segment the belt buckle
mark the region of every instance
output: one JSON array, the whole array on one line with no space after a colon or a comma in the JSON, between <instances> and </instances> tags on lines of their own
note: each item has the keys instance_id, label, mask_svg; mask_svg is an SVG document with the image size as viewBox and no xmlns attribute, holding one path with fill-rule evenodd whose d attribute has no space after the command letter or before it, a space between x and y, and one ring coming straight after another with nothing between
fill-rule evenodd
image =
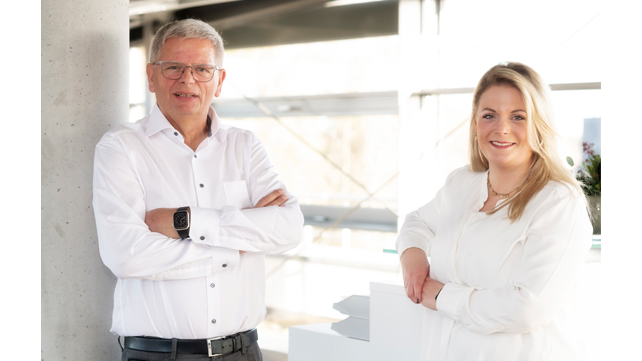
<instances>
[{"instance_id":1,"label":"belt buckle","mask_svg":"<svg viewBox=\"0 0 642 361\"><path fill-rule=\"evenodd\" d=\"M223 353L219 354L214 354L212 350L212 348L211 341L222 340L220 339L224 339L228 336L218 336L220 337L209 338L211 339L206 339L208 351L208 357L211 357L224 355Z\"/></svg>"}]
</instances>

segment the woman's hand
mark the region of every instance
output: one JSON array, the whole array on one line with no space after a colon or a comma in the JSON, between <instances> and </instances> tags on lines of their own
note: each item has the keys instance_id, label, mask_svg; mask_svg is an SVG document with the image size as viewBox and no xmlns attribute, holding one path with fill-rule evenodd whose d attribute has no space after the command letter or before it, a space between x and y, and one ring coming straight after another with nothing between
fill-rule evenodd
<instances>
[{"instance_id":1,"label":"woman's hand","mask_svg":"<svg viewBox=\"0 0 642 361\"><path fill-rule=\"evenodd\" d=\"M432 310L436 310L436 300L435 298L444 286L445 285L429 277L427 277L424 282L422 292L422 302L421 300L422 305Z\"/></svg>"},{"instance_id":2,"label":"woman's hand","mask_svg":"<svg viewBox=\"0 0 642 361\"><path fill-rule=\"evenodd\" d=\"M400 259L402 270L405 291L410 300L414 303L421 303L423 298L422 290L429 273L429 264L425 252L419 248L408 248L402 255Z\"/></svg>"}]
</instances>

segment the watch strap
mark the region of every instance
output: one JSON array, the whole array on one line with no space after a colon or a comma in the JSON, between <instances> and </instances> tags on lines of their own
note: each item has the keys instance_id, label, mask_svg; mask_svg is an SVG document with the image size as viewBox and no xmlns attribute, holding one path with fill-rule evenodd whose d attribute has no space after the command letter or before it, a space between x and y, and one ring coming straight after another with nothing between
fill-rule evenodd
<instances>
[{"instance_id":1,"label":"watch strap","mask_svg":"<svg viewBox=\"0 0 642 361\"><path fill-rule=\"evenodd\" d=\"M186 229L182 229L180 230L176 229L177 232L181 238L182 239L190 238L189 237L189 227ZM185 207L179 207L176 212L187 212L188 218L189 220L190 216L190 212L188 212L189 207L187 206L183 206ZM189 221L188 219L188 224L190 224Z\"/></svg>"}]
</instances>

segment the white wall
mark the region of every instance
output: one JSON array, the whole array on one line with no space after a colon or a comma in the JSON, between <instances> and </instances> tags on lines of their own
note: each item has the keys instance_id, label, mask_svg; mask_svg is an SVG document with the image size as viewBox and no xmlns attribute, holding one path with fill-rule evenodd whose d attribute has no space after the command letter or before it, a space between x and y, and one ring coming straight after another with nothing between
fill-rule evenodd
<instances>
[{"instance_id":1,"label":"white wall","mask_svg":"<svg viewBox=\"0 0 642 361\"><path fill-rule=\"evenodd\" d=\"M115 336L109 333L115 277L103 264L99 256L92 205L92 174L94 147L104 132L120 123L126 122L128 115L128 0L95 1L91 0L43 0L41 4L41 235L41 360L119 360L120 351Z\"/></svg>"}]
</instances>

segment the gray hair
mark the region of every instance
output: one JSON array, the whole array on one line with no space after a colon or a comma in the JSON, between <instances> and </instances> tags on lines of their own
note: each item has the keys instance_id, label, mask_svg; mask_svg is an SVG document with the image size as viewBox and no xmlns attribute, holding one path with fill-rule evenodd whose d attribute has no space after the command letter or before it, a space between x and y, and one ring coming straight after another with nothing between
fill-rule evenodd
<instances>
[{"instance_id":1,"label":"gray hair","mask_svg":"<svg viewBox=\"0 0 642 361\"><path fill-rule=\"evenodd\" d=\"M157 32L153 40L150 53L149 60L152 63L158 60L161 50L168 38L177 38L184 39L188 38L203 39L209 40L215 48L215 62L218 67L222 67L224 55L224 48L222 38L214 28L208 24L200 20L192 19L184 19L186 20L172 21L162 26Z\"/></svg>"}]
</instances>

